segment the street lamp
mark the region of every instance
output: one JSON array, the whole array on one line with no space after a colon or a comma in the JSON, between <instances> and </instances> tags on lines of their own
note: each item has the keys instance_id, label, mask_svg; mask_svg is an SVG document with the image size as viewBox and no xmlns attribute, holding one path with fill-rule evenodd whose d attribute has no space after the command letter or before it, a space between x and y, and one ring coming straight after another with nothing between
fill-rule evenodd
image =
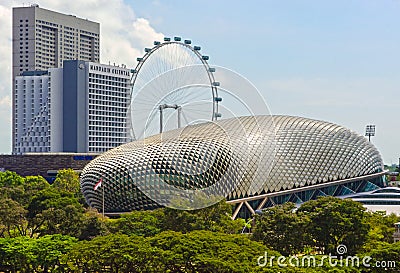
<instances>
[{"instance_id":1,"label":"street lamp","mask_svg":"<svg viewBox=\"0 0 400 273\"><path fill-rule=\"evenodd\" d=\"M366 127L365 136L369 136L368 137L370 143L370 140L371 136L375 136L375 125L367 125Z\"/></svg>"}]
</instances>

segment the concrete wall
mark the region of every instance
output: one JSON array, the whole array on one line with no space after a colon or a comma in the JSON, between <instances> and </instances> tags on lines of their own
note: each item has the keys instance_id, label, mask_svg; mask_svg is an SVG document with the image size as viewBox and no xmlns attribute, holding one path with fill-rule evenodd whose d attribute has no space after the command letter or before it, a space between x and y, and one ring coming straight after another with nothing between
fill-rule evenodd
<instances>
[{"instance_id":1,"label":"concrete wall","mask_svg":"<svg viewBox=\"0 0 400 273\"><path fill-rule=\"evenodd\" d=\"M50 174L58 170L70 168L76 170L82 170L91 160L98 155L92 154L65 154L61 153L59 154L40 153L36 154L14 155L0 155L0 169L13 171L22 176L35 175L40 175L48 179L55 176Z\"/></svg>"}]
</instances>

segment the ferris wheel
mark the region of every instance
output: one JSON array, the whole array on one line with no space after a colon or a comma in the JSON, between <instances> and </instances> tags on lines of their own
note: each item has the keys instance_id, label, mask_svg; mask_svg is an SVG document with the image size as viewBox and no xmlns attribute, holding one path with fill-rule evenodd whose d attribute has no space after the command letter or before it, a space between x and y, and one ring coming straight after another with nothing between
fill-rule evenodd
<instances>
[{"instance_id":1,"label":"ferris wheel","mask_svg":"<svg viewBox=\"0 0 400 273\"><path fill-rule=\"evenodd\" d=\"M165 131L198 123L217 120L221 115L218 111L218 105L223 99L217 95L220 83L216 81L214 75L215 69L208 65L209 56L200 54L201 46L192 46L191 40L183 40L179 37L170 38L165 37L163 42L155 41L153 48L145 48L145 56L137 58L138 63L132 75L131 103L129 109L129 115L131 126L131 138L138 140Z\"/></svg>"}]
</instances>

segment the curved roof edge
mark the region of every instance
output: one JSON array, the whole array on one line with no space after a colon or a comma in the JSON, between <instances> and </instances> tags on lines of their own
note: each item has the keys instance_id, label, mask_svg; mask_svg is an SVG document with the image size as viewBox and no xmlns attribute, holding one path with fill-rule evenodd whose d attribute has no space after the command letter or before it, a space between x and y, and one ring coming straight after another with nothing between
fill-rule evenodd
<instances>
[{"instance_id":1,"label":"curved roof edge","mask_svg":"<svg viewBox=\"0 0 400 273\"><path fill-rule=\"evenodd\" d=\"M293 189L286 190L275 192L253 196L244 198L229 200L228 199L227 203L232 204L241 203L241 202L258 200L259 199L263 199L267 197L271 197L286 194L294 193L309 190L327 187L327 186L331 186L341 184L357 181L361 180L374 178L383 176L388 172L386 171L385 171L377 173L348 179L345 179L329 182L318 184L317 185L305 186Z\"/></svg>"}]
</instances>

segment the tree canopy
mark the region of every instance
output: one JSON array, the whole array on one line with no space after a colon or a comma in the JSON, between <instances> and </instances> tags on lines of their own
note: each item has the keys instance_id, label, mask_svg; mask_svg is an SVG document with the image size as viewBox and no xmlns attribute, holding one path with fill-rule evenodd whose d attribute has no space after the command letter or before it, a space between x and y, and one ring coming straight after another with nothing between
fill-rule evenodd
<instances>
[{"instance_id":1,"label":"tree canopy","mask_svg":"<svg viewBox=\"0 0 400 273\"><path fill-rule=\"evenodd\" d=\"M346 245L348 253L355 254L361 248L365 241L369 228L369 224L367 220L367 215L364 208L361 203L346 199L342 199L328 196L330 197L321 197L316 200L308 201L301 205L298 212L307 216L310 220L307 228L309 233L314 240L316 245L322 247L325 253L335 253L338 245Z\"/></svg>"},{"instance_id":2,"label":"tree canopy","mask_svg":"<svg viewBox=\"0 0 400 273\"><path fill-rule=\"evenodd\" d=\"M262 214L255 216L253 234L239 234L247 222L243 219L231 220L232 207L223 200L203 209L193 210L182 210L163 208L151 211L132 211L114 219L104 217L95 210L87 207L79 190L79 178L73 170L60 171L52 186L40 176L21 177L11 172L0 173L0 272L172 272L318 272L384 272L398 272L393 268L334 268L325 261L321 267L316 268L279 266L276 260L264 267L258 265L259 259L266 261L267 257L301 257L308 254L317 254L321 251L335 254L339 243L347 246L347 254L370 255L373 262L383 260L399 261L400 257L399 243L393 244L394 223L399 222L399 217L378 212L374 213L368 212L357 202L330 197L324 197L304 203L299 208L290 202L264 210ZM179 206L186 206L182 200ZM200 198L197 202L205 201Z\"/></svg>"}]
</instances>

